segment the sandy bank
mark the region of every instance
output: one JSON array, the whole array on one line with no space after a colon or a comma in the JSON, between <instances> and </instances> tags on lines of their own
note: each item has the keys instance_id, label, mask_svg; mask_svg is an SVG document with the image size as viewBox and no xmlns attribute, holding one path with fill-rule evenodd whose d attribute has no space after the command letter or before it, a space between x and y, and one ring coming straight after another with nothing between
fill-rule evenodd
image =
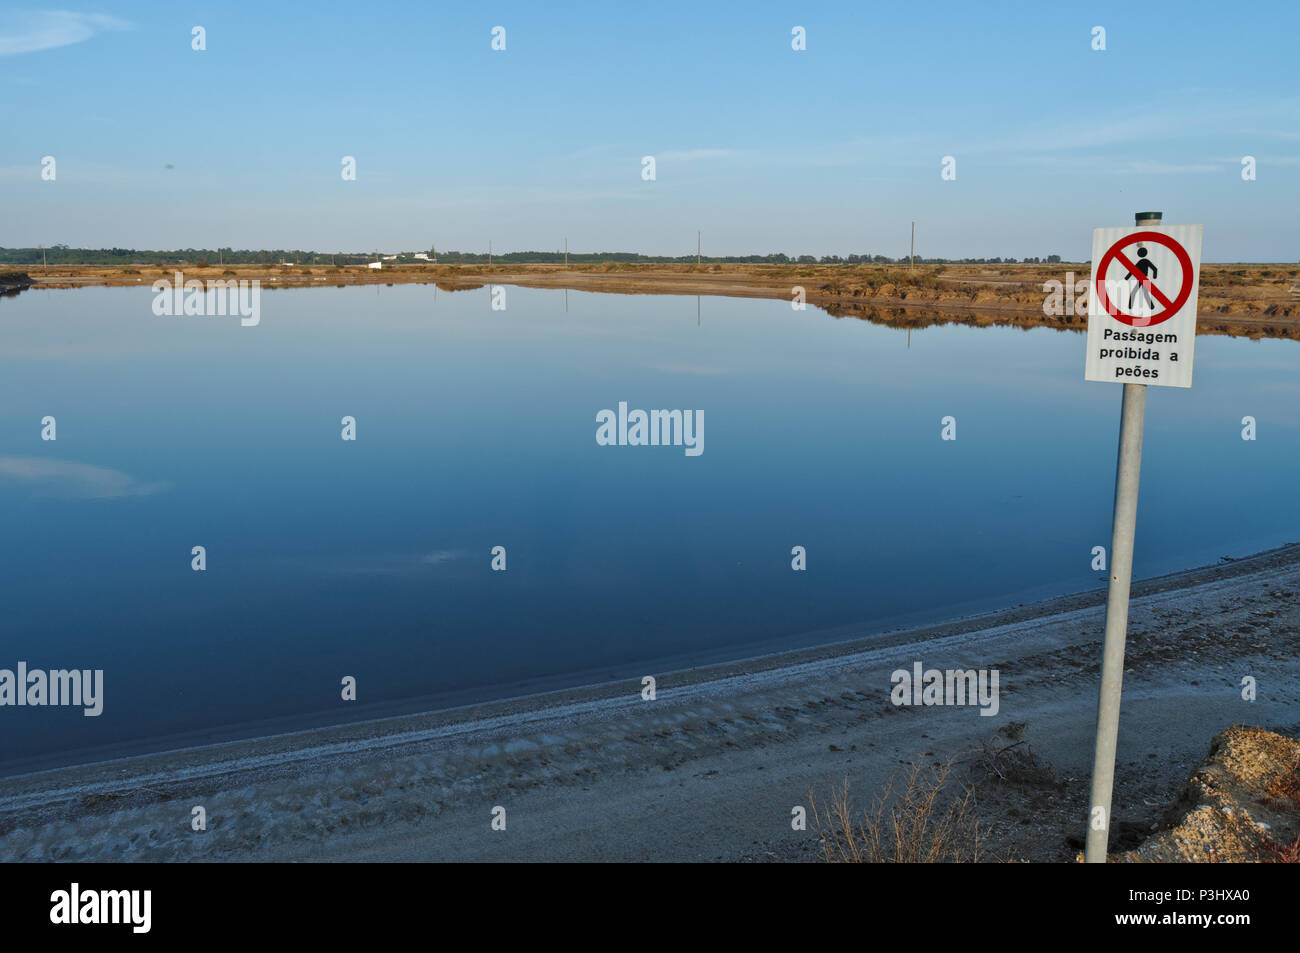
<instances>
[{"instance_id":1,"label":"sandy bank","mask_svg":"<svg viewBox=\"0 0 1300 953\"><path fill-rule=\"evenodd\" d=\"M993 786L982 793L981 811L1008 856L1069 861L1086 806L1104 598L1100 590L1003 612L816 649L661 676L656 701L642 701L639 683L617 683L450 711L194 749L6 779L0 783L0 859L425 860L501 859L664 860L804 859L816 856L816 834L791 830L791 809L846 778L865 800L904 762L971 758L998 728L1018 722L1052 776L1036 786ZM1300 545L1135 585L1115 805L1117 827L1133 833L1156 823L1218 732L1238 721L1287 729L1300 723ZM890 672L919 662L934 668L997 668L1000 673L1001 701L996 717L983 717L975 707L896 707L889 702ZM1244 674L1259 680L1258 701L1243 701L1239 685ZM191 810L202 805L209 829L191 831ZM507 831L490 829L495 806L506 808Z\"/></svg>"}]
</instances>

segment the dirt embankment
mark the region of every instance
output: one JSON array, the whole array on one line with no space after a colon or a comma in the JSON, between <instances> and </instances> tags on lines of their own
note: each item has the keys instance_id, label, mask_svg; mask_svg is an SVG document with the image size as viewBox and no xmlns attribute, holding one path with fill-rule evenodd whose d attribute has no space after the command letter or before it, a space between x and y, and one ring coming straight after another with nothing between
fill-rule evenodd
<instances>
[{"instance_id":1,"label":"dirt embankment","mask_svg":"<svg viewBox=\"0 0 1300 953\"><path fill-rule=\"evenodd\" d=\"M1257 727L1234 727L1214 737L1208 757L1191 778L1160 824L1161 829L1138 847L1115 858L1123 862L1300 862L1300 741Z\"/></svg>"},{"instance_id":2,"label":"dirt embankment","mask_svg":"<svg viewBox=\"0 0 1300 953\"><path fill-rule=\"evenodd\" d=\"M1087 263L972 265L796 265L608 263L567 268L557 265L469 265L401 264L374 270L361 266L167 266L147 263L126 267L62 266L39 270L34 275L36 287L66 288L93 285L140 285L171 278L180 269L188 280L259 279L264 288L340 286L359 284L435 283L446 291L475 289L489 283L607 293L706 295L792 300L799 287L808 303L824 308L835 317L852 317L905 327L947 323L1083 329L1087 316L1076 307L1089 273ZM1300 264L1207 264L1202 267L1198 309L1200 334L1300 339Z\"/></svg>"}]
</instances>

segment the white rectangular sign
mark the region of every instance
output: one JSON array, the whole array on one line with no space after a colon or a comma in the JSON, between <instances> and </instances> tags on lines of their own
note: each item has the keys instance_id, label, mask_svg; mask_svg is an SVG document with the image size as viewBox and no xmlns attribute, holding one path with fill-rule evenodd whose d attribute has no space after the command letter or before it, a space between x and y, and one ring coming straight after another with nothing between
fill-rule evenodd
<instances>
[{"instance_id":1,"label":"white rectangular sign","mask_svg":"<svg viewBox=\"0 0 1300 953\"><path fill-rule=\"evenodd\" d=\"M1085 380L1136 383L1161 386L1191 387L1203 225L1146 226L1096 228L1093 235Z\"/></svg>"}]
</instances>

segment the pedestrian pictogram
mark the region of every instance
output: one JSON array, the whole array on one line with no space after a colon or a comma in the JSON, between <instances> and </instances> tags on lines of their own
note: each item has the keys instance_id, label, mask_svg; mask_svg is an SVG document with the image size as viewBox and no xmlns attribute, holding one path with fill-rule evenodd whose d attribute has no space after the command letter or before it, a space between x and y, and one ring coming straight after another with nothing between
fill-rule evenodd
<instances>
[{"instance_id":1,"label":"pedestrian pictogram","mask_svg":"<svg viewBox=\"0 0 1300 953\"><path fill-rule=\"evenodd\" d=\"M1150 289L1147 285L1147 279L1153 280L1158 277L1158 269L1145 257L1148 253L1145 247L1139 247L1137 253L1140 259L1137 264L1137 268L1143 275L1134 286L1129 299L1129 309L1132 310L1134 306L1134 298L1140 289L1144 294L1153 309L1156 303L1151 299ZM1124 280L1130 280L1135 276L1131 274Z\"/></svg>"},{"instance_id":2,"label":"pedestrian pictogram","mask_svg":"<svg viewBox=\"0 0 1300 953\"><path fill-rule=\"evenodd\" d=\"M1128 228L1099 228L1094 230L1086 379L1095 381L1130 382L1183 387L1191 386L1202 226L1143 226Z\"/></svg>"}]
</instances>

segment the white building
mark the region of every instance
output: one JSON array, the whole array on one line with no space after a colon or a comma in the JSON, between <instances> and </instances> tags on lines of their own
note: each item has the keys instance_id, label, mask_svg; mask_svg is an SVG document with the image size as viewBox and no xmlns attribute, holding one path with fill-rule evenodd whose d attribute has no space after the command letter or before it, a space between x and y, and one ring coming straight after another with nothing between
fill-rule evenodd
<instances>
[{"instance_id":1,"label":"white building","mask_svg":"<svg viewBox=\"0 0 1300 953\"><path fill-rule=\"evenodd\" d=\"M377 270L382 269L383 264L382 261L369 262L367 268Z\"/></svg>"}]
</instances>

